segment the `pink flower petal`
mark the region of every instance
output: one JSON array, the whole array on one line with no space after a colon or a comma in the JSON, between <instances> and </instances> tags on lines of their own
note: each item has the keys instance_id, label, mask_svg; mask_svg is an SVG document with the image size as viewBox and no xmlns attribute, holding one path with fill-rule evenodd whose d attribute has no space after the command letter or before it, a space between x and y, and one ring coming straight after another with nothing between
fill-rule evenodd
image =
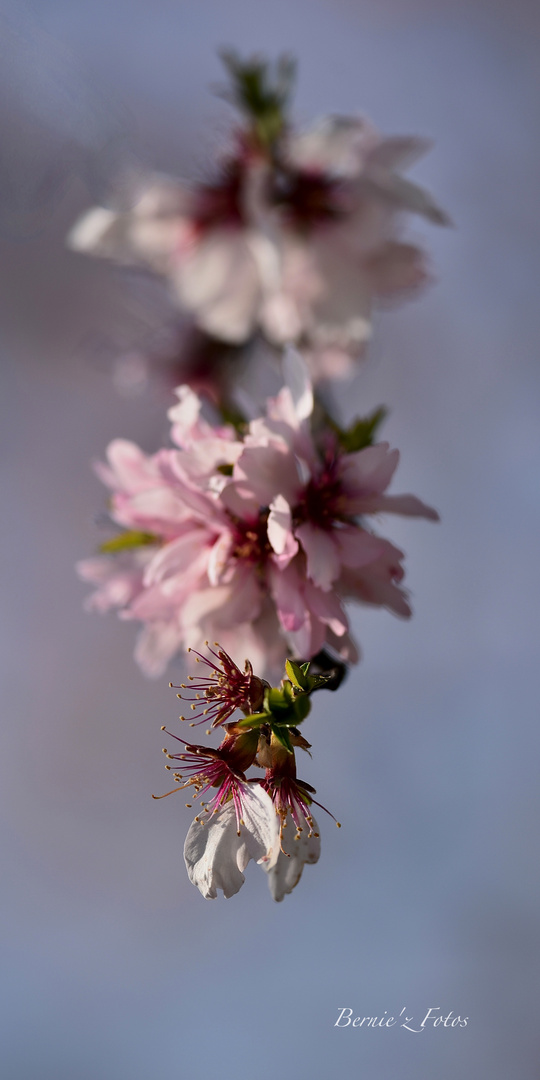
<instances>
[{"instance_id":1,"label":"pink flower petal","mask_svg":"<svg viewBox=\"0 0 540 1080\"><path fill-rule=\"evenodd\" d=\"M399 459L399 450L390 450L388 442L383 442L346 455L342 459L340 473L343 487L351 502L359 506L357 512L361 512L361 499L384 491L390 482L397 466Z\"/></svg>"},{"instance_id":2,"label":"pink flower petal","mask_svg":"<svg viewBox=\"0 0 540 1080\"><path fill-rule=\"evenodd\" d=\"M278 495L271 503L267 526L268 538L275 553L282 558L280 565L285 566L294 556L298 550L298 544L292 532L292 518L291 509L287 501L282 495Z\"/></svg>"},{"instance_id":3,"label":"pink flower petal","mask_svg":"<svg viewBox=\"0 0 540 1080\"><path fill-rule=\"evenodd\" d=\"M424 503L414 495L406 494L402 495L380 495L377 501L377 510L381 512L388 512L395 513L406 516L421 517L434 521L440 521L439 513L433 508Z\"/></svg>"},{"instance_id":4,"label":"pink flower petal","mask_svg":"<svg viewBox=\"0 0 540 1080\"><path fill-rule=\"evenodd\" d=\"M328 531L319 528L309 522L305 522L295 529L295 535L302 545L307 557L307 574L314 584L325 590L329 590L340 573L340 564L338 544L335 538L336 530Z\"/></svg>"}]
</instances>

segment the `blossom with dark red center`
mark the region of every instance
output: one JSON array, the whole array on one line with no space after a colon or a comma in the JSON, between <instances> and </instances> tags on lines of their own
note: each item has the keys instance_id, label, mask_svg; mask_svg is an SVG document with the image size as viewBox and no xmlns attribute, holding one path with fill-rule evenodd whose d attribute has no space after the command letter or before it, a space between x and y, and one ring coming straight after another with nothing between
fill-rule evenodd
<instances>
[{"instance_id":1,"label":"blossom with dark red center","mask_svg":"<svg viewBox=\"0 0 540 1080\"><path fill-rule=\"evenodd\" d=\"M183 744L184 750L175 754L164 751L169 760L177 762L178 767L166 766L169 771L174 771L174 777L179 785L163 796L153 796L160 799L179 790L193 787L196 798L200 798L213 789L217 789L208 803L201 803L205 813L217 813L220 807L232 800L235 809L238 831L243 823L243 798L247 785L245 770L253 764L257 753L258 732L237 730L233 724L230 728L219 748L215 749L196 744L189 743L163 728L172 737Z\"/></svg>"},{"instance_id":2,"label":"blossom with dark red center","mask_svg":"<svg viewBox=\"0 0 540 1080\"><path fill-rule=\"evenodd\" d=\"M204 665L210 673L187 677L191 685L180 684L180 689L188 689L195 694L195 698L178 692L177 697L184 701L190 702L192 726L211 722L212 727L220 726L237 710L242 710L245 714L256 713L262 705L266 682L254 675L251 662L246 658L244 672L241 671L226 651L216 642L217 652L205 642L209 653L217 662L189 647L188 652L195 655L197 663ZM169 687L177 689L171 682Z\"/></svg>"},{"instance_id":3,"label":"blossom with dark red center","mask_svg":"<svg viewBox=\"0 0 540 1080\"><path fill-rule=\"evenodd\" d=\"M318 805L333 817L330 812L313 798L315 791L307 782L296 777L295 753L287 751L272 732L267 735L261 734L257 757L258 764L267 766L263 787L270 797L279 821L279 852L276 859L264 866L272 896L278 902L294 889L301 877L304 865L317 863L320 855L320 837L317 823L312 812L312 805ZM296 730L290 729L291 744L307 749L310 744Z\"/></svg>"},{"instance_id":4,"label":"blossom with dark red center","mask_svg":"<svg viewBox=\"0 0 540 1080\"><path fill-rule=\"evenodd\" d=\"M285 749L273 733L263 742L260 738L257 757L259 761L271 761L270 767L267 768L263 786L270 796L280 821L280 841L289 816L297 829L295 839L299 839L307 824L308 830L308 838L319 835L310 807L313 803L333 817L330 811L314 799L315 789L306 782L297 778L295 754ZM291 741L306 750L310 744L297 732L292 735ZM282 846L283 853L289 857L289 852L284 851ZM339 828L341 823L336 822Z\"/></svg>"},{"instance_id":5,"label":"blossom with dark red center","mask_svg":"<svg viewBox=\"0 0 540 1080\"><path fill-rule=\"evenodd\" d=\"M349 207L344 185L335 179L315 171L287 170L280 179L274 194L277 204L281 206L287 223L302 230L336 219L346 214Z\"/></svg>"},{"instance_id":6,"label":"blossom with dark red center","mask_svg":"<svg viewBox=\"0 0 540 1080\"><path fill-rule=\"evenodd\" d=\"M330 528L338 521L350 522L354 519L347 512L346 500L339 475L339 452L337 448L326 451L323 461L318 472L309 479L302 493L301 498L293 509L293 519L298 525L305 521L309 521L322 528Z\"/></svg>"},{"instance_id":7,"label":"blossom with dark red center","mask_svg":"<svg viewBox=\"0 0 540 1080\"><path fill-rule=\"evenodd\" d=\"M360 354L371 336L373 302L404 299L418 291L428 276L422 251L413 244L402 242L400 222L405 212L417 214L440 226L449 220L430 195L402 175L402 170L428 150L428 142L412 137L384 138L362 117L329 116L304 133L295 133L288 122L282 90L261 90L268 69L265 62L236 60L229 72L233 101L244 115L214 181L190 185L154 174L141 179L124 211L101 206L89 210L73 227L67 241L76 250L148 268L167 279L178 305L207 334L228 343L243 344L261 330L274 346L293 341L305 343L315 369L324 377L345 370L352 359Z\"/></svg>"},{"instance_id":8,"label":"blossom with dark red center","mask_svg":"<svg viewBox=\"0 0 540 1080\"><path fill-rule=\"evenodd\" d=\"M233 539L231 555L236 558L261 568L272 552L272 548L269 542L267 528L269 515L268 510L263 510L257 517L252 519L242 520L231 515L231 519L233 523Z\"/></svg>"}]
</instances>

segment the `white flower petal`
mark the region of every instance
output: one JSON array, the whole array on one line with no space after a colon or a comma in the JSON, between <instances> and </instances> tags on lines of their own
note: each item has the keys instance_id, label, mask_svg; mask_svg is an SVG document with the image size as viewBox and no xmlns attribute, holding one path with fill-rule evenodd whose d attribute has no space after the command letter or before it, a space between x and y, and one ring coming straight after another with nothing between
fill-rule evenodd
<instances>
[{"instance_id":1,"label":"white flower petal","mask_svg":"<svg viewBox=\"0 0 540 1080\"><path fill-rule=\"evenodd\" d=\"M295 533L303 548L307 557L307 574L316 586L326 591L330 590L333 583L339 575L341 567L337 542L332 532L320 528L307 521L296 528Z\"/></svg>"},{"instance_id":2,"label":"white flower petal","mask_svg":"<svg viewBox=\"0 0 540 1080\"><path fill-rule=\"evenodd\" d=\"M242 788L243 823L239 836L235 810L232 801L223 807L204 824L200 821L194 821L191 825L186 838L184 849L184 858L190 881L197 886L204 897L210 899L215 899L220 888L227 899L238 892L245 880L243 872L251 858L261 863L266 869L272 867L277 859L279 850L279 830L278 819L271 800L267 793L258 785L244 784Z\"/></svg>"},{"instance_id":3,"label":"white flower petal","mask_svg":"<svg viewBox=\"0 0 540 1080\"><path fill-rule=\"evenodd\" d=\"M285 895L291 893L300 880L305 863L313 864L318 861L320 854L320 841L318 825L313 817L313 834L310 838L307 822L298 840L296 837L296 829L293 821L289 813L286 827L282 834L282 846L284 850L280 850L277 861L262 865L268 876L269 888L274 900L278 902L282 901Z\"/></svg>"}]
</instances>

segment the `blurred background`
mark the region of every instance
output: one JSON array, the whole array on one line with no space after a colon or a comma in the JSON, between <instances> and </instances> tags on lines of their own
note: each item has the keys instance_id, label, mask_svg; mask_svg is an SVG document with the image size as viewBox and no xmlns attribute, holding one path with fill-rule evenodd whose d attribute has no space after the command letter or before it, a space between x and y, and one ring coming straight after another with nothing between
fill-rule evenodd
<instances>
[{"instance_id":1,"label":"blurred background","mask_svg":"<svg viewBox=\"0 0 540 1080\"><path fill-rule=\"evenodd\" d=\"M537 1015L540 964L538 842L538 475L540 466L538 321L540 141L538 135L540 14L533 2L486 0L239 0L42 0L29 4L1 3L0 198L3 530L2 733L3 997L1 1009L3 1075L9 1080L143 1080L159 1076L323 1080L343 1073L377 1080L536 1077L540 1058ZM132 662L135 627L82 612L86 590L72 566L95 549L105 493L89 468L113 436L130 437L152 452L166 438L167 385L138 374L137 346L161 326L162 293L145 279L66 251L63 237L78 214L104 196L118 172L134 162L190 178L203 177L230 124L230 112L209 89L223 78L215 50L223 44L273 57L287 49L299 58L296 115L299 124L325 112L365 112L383 132L430 135L436 147L412 172L449 211L457 227L449 232L410 225L431 253L437 282L420 301L381 317L368 361L338 395L344 418L386 402L392 411L383 434L403 452L395 491L413 491L440 510L443 523L388 521L383 532L405 548L415 616L409 624L369 609L353 615L365 658L339 694L318 694L308 733L315 750L302 773L344 825L322 820L322 858L281 906L272 902L262 873L250 864L242 891L230 901L206 902L187 880L181 854L192 813L174 800L154 803L149 793L165 790L160 725L174 723L178 709L166 680L147 682ZM467 1028L410 1031L334 1028L343 1006L357 1015L425 1015L430 1007L469 1017Z\"/></svg>"}]
</instances>

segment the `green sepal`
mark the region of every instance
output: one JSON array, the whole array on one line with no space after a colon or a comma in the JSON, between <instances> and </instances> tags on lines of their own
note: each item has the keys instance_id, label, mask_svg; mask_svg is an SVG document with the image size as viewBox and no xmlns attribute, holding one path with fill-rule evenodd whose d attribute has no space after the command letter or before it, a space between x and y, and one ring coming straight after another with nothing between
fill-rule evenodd
<instances>
[{"instance_id":1,"label":"green sepal","mask_svg":"<svg viewBox=\"0 0 540 1080\"><path fill-rule=\"evenodd\" d=\"M284 682L281 688L271 687L266 688L264 695L264 705L268 713L272 715L276 714L286 713L290 711L293 697L291 683Z\"/></svg>"},{"instance_id":2,"label":"green sepal","mask_svg":"<svg viewBox=\"0 0 540 1080\"><path fill-rule=\"evenodd\" d=\"M114 553L147 545L154 544L159 542L159 538L152 534L141 531L134 530L123 532L100 544L98 549L102 553Z\"/></svg>"},{"instance_id":3,"label":"green sepal","mask_svg":"<svg viewBox=\"0 0 540 1080\"><path fill-rule=\"evenodd\" d=\"M265 692L264 705L266 710L267 722L271 724L276 723L281 726L294 727L300 724L309 713L311 706L307 692L301 691L294 691L292 684L287 680L283 680L282 688L268 688Z\"/></svg>"},{"instance_id":4,"label":"green sepal","mask_svg":"<svg viewBox=\"0 0 540 1080\"><path fill-rule=\"evenodd\" d=\"M236 726L243 729L253 729L261 727L264 724L269 722L270 718L269 714L265 712L249 715L235 722Z\"/></svg>"},{"instance_id":5,"label":"green sepal","mask_svg":"<svg viewBox=\"0 0 540 1080\"><path fill-rule=\"evenodd\" d=\"M239 435L243 436L247 430L248 424L244 415L235 405L229 402L222 402L220 405L220 411L224 423L232 426ZM217 467L219 471L223 471L229 466L225 464Z\"/></svg>"},{"instance_id":6,"label":"green sepal","mask_svg":"<svg viewBox=\"0 0 540 1080\"><path fill-rule=\"evenodd\" d=\"M296 723L290 726L295 726L303 721L309 713L311 709L311 703L308 694L300 694L295 698L294 705L294 710L296 719Z\"/></svg>"},{"instance_id":7,"label":"green sepal","mask_svg":"<svg viewBox=\"0 0 540 1080\"><path fill-rule=\"evenodd\" d=\"M292 754L294 750L287 727L278 725L272 724L272 732L276 738L287 751Z\"/></svg>"}]
</instances>

